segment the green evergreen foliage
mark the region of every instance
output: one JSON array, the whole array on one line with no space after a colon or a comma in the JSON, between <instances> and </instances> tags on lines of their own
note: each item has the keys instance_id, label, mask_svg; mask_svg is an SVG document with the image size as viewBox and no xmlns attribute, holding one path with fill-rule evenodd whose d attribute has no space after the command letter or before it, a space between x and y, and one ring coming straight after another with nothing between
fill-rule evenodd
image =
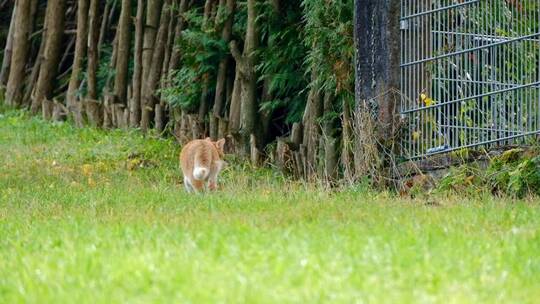
<instances>
[{"instance_id":1,"label":"green evergreen foliage","mask_svg":"<svg viewBox=\"0 0 540 304\"><path fill-rule=\"evenodd\" d=\"M257 68L261 81L269 81L268 93L272 98L261 103L261 111L274 111L280 108L285 108L287 113L286 122L291 123L301 120L307 97L306 90L308 82L304 60L308 50L303 41L304 37L304 27L301 20L302 17L298 0L286 3L282 13L275 13L270 5L264 6L263 17L267 20L261 30L263 38L267 40L266 45L260 52L260 63Z\"/></svg>"},{"instance_id":2,"label":"green evergreen foliage","mask_svg":"<svg viewBox=\"0 0 540 304\"><path fill-rule=\"evenodd\" d=\"M353 10L354 0L302 0L305 29L305 37L304 42L309 51L305 59L307 69L306 73L316 72L317 78L312 80L311 86L317 86L320 91L334 96L333 111L326 111L319 121L333 123L333 133L337 133L340 127L338 118L343 114L343 105L349 105L354 103L354 69ZM326 134L332 136L336 134Z\"/></svg>"},{"instance_id":3,"label":"green evergreen foliage","mask_svg":"<svg viewBox=\"0 0 540 304\"><path fill-rule=\"evenodd\" d=\"M338 95L348 96L353 94L354 78L353 66L354 56L353 29L353 0L303 0L302 2L305 26L305 44L311 50L305 60L309 71L315 70L318 76L317 80L320 88L325 91L334 92Z\"/></svg>"},{"instance_id":4,"label":"green evergreen foliage","mask_svg":"<svg viewBox=\"0 0 540 304\"><path fill-rule=\"evenodd\" d=\"M316 69L319 76L317 80L320 90L333 93L336 97L336 113L325 116L334 118L338 116L343 97L352 103L354 82L353 63L353 52L352 0L309 0L281 1L280 11L275 13L270 0L258 2L259 15L257 20L259 29L259 40L257 72L259 91L259 111L285 113L285 123L290 124L301 120L304 111L311 80L311 70ZM220 59L231 54L216 28L220 28L228 13L226 8L218 8L216 25L212 24L204 27L203 6L199 5L191 8L185 15L189 24L183 32L181 40L177 42L182 50L182 67L172 73L172 85L162 91L165 98L172 107L179 107L188 111L196 111L200 102L202 87L202 80L208 77L210 86L210 95L215 87L215 78ZM239 1L234 17L233 38L242 47L246 29L247 6L245 1ZM267 99L263 100L262 88L266 80L268 84Z\"/></svg>"},{"instance_id":5,"label":"green evergreen foliage","mask_svg":"<svg viewBox=\"0 0 540 304\"><path fill-rule=\"evenodd\" d=\"M188 110L194 110L199 103L202 90L202 84L204 79L210 80L208 89L213 90L215 86L215 77L220 59L228 54L228 48L225 42L220 38L218 33L213 26L204 26L204 20L203 13L200 7L195 7L185 14L189 26L184 30L178 43L178 47L182 50L181 68L173 72L172 78L173 82L171 86L163 90L164 96L173 107L179 107ZM219 13L222 16L226 13Z\"/></svg>"}]
</instances>

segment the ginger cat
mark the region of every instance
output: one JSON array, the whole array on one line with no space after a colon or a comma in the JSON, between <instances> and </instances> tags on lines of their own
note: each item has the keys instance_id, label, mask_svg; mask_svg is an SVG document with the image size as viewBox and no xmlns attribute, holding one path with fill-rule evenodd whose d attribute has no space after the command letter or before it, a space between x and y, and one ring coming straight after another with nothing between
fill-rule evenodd
<instances>
[{"instance_id":1,"label":"ginger cat","mask_svg":"<svg viewBox=\"0 0 540 304\"><path fill-rule=\"evenodd\" d=\"M225 139L221 139L214 143L209 137L203 140L194 140L185 145L180 154L180 164L184 179L184 185L187 192L198 192L207 188L210 190L217 190L218 173L228 164L223 160L224 154Z\"/></svg>"}]
</instances>

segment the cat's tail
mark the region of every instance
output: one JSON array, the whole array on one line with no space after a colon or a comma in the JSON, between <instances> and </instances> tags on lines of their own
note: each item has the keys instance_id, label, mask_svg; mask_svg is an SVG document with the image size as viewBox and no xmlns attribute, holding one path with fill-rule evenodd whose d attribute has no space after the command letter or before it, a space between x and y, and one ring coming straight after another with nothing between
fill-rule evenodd
<instances>
[{"instance_id":1,"label":"cat's tail","mask_svg":"<svg viewBox=\"0 0 540 304\"><path fill-rule=\"evenodd\" d=\"M195 167L193 171L193 176L195 179L200 181L205 180L208 178L209 172L210 171L208 168L202 167Z\"/></svg>"}]
</instances>

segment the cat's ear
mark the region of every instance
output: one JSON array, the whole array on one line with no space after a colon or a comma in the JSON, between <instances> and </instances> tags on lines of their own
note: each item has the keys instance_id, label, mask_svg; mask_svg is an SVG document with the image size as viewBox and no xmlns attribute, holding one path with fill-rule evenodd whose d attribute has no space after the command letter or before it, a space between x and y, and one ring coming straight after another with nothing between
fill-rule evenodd
<instances>
[{"instance_id":1,"label":"cat's ear","mask_svg":"<svg viewBox=\"0 0 540 304\"><path fill-rule=\"evenodd\" d=\"M204 141L210 141L211 143L212 139L209 137L208 137L204 139L206 140Z\"/></svg>"},{"instance_id":2,"label":"cat's ear","mask_svg":"<svg viewBox=\"0 0 540 304\"><path fill-rule=\"evenodd\" d=\"M224 148L226 140L224 138L222 139L221 139L216 142L216 146L219 151L223 153L224 152Z\"/></svg>"}]
</instances>

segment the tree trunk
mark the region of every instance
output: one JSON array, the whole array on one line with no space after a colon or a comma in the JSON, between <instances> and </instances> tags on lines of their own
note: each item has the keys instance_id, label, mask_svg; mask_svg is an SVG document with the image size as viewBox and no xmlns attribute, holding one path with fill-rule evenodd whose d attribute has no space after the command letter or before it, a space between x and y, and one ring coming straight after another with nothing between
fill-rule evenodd
<instances>
[{"instance_id":1,"label":"tree trunk","mask_svg":"<svg viewBox=\"0 0 540 304\"><path fill-rule=\"evenodd\" d=\"M332 115L328 115L325 119L323 123L323 136L322 138L324 142L324 160L323 164L324 170L324 178L331 186L335 182L338 176L338 156L339 154L337 146L338 142L337 138L335 136L336 131L335 126L336 122ZM328 114L334 112L333 101L334 103L334 97L332 92L326 92L324 98L324 108L323 113Z\"/></svg>"},{"instance_id":2,"label":"tree trunk","mask_svg":"<svg viewBox=\"0 0 540 304\"><path fill-rule=\"evenodd\" d=\"M160 14L162 10L162 0L149 0L147 4L146 25L145 26L142 57L142 68L141 107L141 127L145 132L150 126L151 113L153 110L153 102L151 102L152 108L147 107L147 96L151 96L152 92L147 92L148 88L152 87L148 83L148 81L153 62L153 58L156 46L160 47L156 43L156 35L158 27L160 24Z\"/></svg>"},{"instance_id":3,"label":"tree trunk","mask_svg":"<svg viewBox=\"0 0 540 304\"><path fill-rule=\"evenodd\" d=\"M29 45L29 33L31 22L30 14L31 14L31 0L20 0L16 2L16 8L13 10L16 11L16 20L14 24L15 28L13 35L13 53L11 56L11 66L8 80L6 98L7 104L15 106L21 104L23 96L23 82L25 74L25 70Z\"/></svg>"},{"instance_id":4,"label":"tree trunk","mask_svg":"<svg viewBox=\"0 0 540 304\"><path fill-rule=\"evenodd\" d=\"M113 92L114 78L109 76L106 80L105 86L103 90L103 128L111 128L115 127L115 123L114 106L116 101ZM118 40L120 33L116 30L115 36L112 43L112 52L110 61L108 67L111 70L115 70L116 66L118 47Z\"/></svg>"},{"instance_id":5,"label":"tree trunk","mask_svg":"<svg viewBox=\"0 0 540 304\"><path fill-rule=\"evenodd\" d=\"M243 58L245 59L245 65L243 70L245 79L242 88L242 124L241 122L242 137L244 141L244 146L248 147L250 136L255 133L255 124L257 120L257 111L256 90L257 78L255 72L255 55L258 45L258 35L256 22L257 16L256 0L248 0L248 14L246 38L244 48Z\"/></svg>"},{"instance_id":6,"label":"tree trunk","mask_svg":"<svg viewBox=\"0 0 540 304\"><path fill-rule=\"evenodd\" d=\"M178 21L175 14L175 9L170 8L169 11L169 23L167 29L167 35L166 42L161 70L161 80L160 87L163 88L168 85L168 75L170 63L171 54L173 49L175 32L175 26ZM159 100L155 107L155 115L154 119L155 123L155 129L161 133L164 129L166 122L166 112L168 108L160 93L159 96ZM173 2L173 6L176 6L178 1L174 0Z\"/></svg>"},{"instance_id":7,"label":"tree trunk","mask_svg":"<svg viewBox=\"0 0 540 304\"><path fill-rule=\"evenodd\" d=\"M342 104L343 113L342 120L342 141L341 162L343 169L343 174L346 181L350 183L354 182L354 159L352 154L353 148L353 142L352 122L350 106L348 100L344 97Z\"/></svg>"},{"instance_id":8,"label":"tree trunk","mask_svg":"<svg viewBox=\"0 0 540 304\"><path fill-rule=\"evenodd\" d=\"M255 54L258 44L258 37L256 21L257 15L256 0L248 0L248 15L246 37L244 47L243 54L240 54L236 42L232 41L230 45L231 51L241 74L240 77L242 83L241 104L241 115L240 144L242 148L242 152L244 156L250 155L250 136L255 133L255 127L258 115L257 114L256 88L257 80L255 72Z\"/></svg>"},{"instance_id":9,"label":"tree trunk","mask_svg":"<svg viewBox=\"0 0 540 304\"><path fill-rule=\"evenodd\" d=\"M99 0L91 0L89 14L89 25L87 45L88 45L88 53L87 82L88 89L87 92L88 93L87 97L93 100L98 100L97 83L97 72L99 56L98 52L99 34Z\"/></svg>"},{"instance_id":10,"label":"tree trunk","mask_svg":"<svg viewBox=\"0 0 540 304\"><path fill-rule=\"evenodd\" d=\"M320 89L316 84L318 75L316 70L314 69L311 76L311 87L303 119L304 130L303 145L306 150L304 169L305 178L312 178L312 175L316 172L317 164L317 153L319 145L318 139L320 135L320 126L318 121L323 112L323 102L319 90Z\"/></svg>"},{"instance_id":11,"label":"tree trunk","mask_svg":"<svg viewBox=\"0 0 540 304\"><path fill-rule=\"evenodd\" d=\"M199 106L198 116L199 130L202 130L203 134L201 134L202 137L206 137L206 117L208 112L209 104L209 91L210 73L206 72L202 77L202 89ZM205 2L203 18L202 29L204 31L208 31L210 27L212 15L212 11L214 3L214 0L206 0Z\"/></svg>"},{"instance_id":12,"label":"tree trunk","mask_svg":"<svg viewBox=\"0 0 540 304\"><path fill-rule=\"evenodd\" d=\"M169 11L169 22L167 30L167 35L166 44L165 48L161 74L165 77L167 75L170 64L171 55L174 47L174 40L176 24L179 21L175 13L177 9L172 7L176 7L178 0L173 0L171 5L173 5Z\"/></svg>"},{"instance_id":13,"label":"tree trunk","mask_svg":"<svg viewBox=\"0 0 540 304\"><path fill-rule=\"evenodd\" d=\"M382 95L390 89L399 87L399 24L399 0L355 0L355 44L357 52L356 57L356 86L355 90L357 103ZM385 97L378 98L379 106L378 119L381 125L380 129L382 138L389 136L395 109L394 98L389 94Z\"/></svg>"},{"instance_id":14,"label":"tree trunk","mask_svg":"<svg viewBox=\"0 0 540 304\"><path fill-rule=\"evenodd\" d=\"M211 130L210 135L214 140L218 138L219 121L222 117L227 96L226 95L226 87L230 62L230 57L228 55L220 61L218 69L215 93L213 112L211 116ZM230 42L232 35L232 26L233 26L236 1L234 0L226 0L226 8L221 7L220 10L226 9L227 17L222 29L221 39L226 43Z\"/></svg>"},{"instance_id":15,"label":"tree trunk","mask_svg":"<svg viewBox=\"0 0 540 304\"><path fill-rule=\"evenodd\" d=\"M81 76L83 65L83 61L86 53L88 34L88 14L89 0L78 0L77 28L75 53L73 61L72 73L70 79L67 94L67 100L66 102L68 110L72 113L75 122L78 127L82 127L83 123L82 112L82 103L77 97L77 90L79 89L81 81Z\"/></svg>"},{"instance_id":16,"label":"tree trunk","mask_svg":"<svg viewBox=\"0 0 540 304\"><path fill-rule=\"evenodd\" d=\"M29 33L31 34L35 31L36 25L38 19L39 5L40 0L32 0L31 9L31 13L30 15L32 19L31 24L29 29ZM31 35L30 38L31 40Z\"/></svg>"},{"instance_id":17,"label":"tree trunk","mask_svg":"<svg viewBox=\"0 0 540 304\"><path fill-rule=\"evenodd\" d=\"M13 43L15 28L16 13L17 5L15 5L13 9L12 16L10 21L9 30L6 43L2 64L0 71L0 88L7 86L10 70L11 60L12 55Z\"/></svg>"},{"instance_id":18,"label":"tree trunk","mask_svg":"<svg viewBox=\"0 0 540 304\"><path fill-rule=\"evenodd\" d=\"M167 77L167 81L165 85L169 86L171 84L171 80L170 76L172 71L177 69L180 62L181 54L181 50L177 43L181 36L185 26L185 19L183 15L187 10L189 6L188 0L180 0L179 9L177 15L172 17L176 20L176 24L174 30L174 34L172 38L172 47L170 57L168 61L168 66L166 72L168 74L163 76ZM174 113L171 110L171 116L174 120L175 132L177 132L177 130L183 123L185 115L179 110ZM178 134L182 134L182 132L178 132Z\"/></svg>"},{"instance_id":19,"label":"tree trunk","mask_svg":"<svg viewBox=\"0 0 540 304\"><path fill-rule=\"evenodd\" d=\"M64 29L65 0L50 0L47 5L46 18L47 22L46 24L47 30L45 39L46 39L43 57L36 86L36 94L32 102L31 110L35 115L41 106L44 119L51 119L53 107L52 98L53 86L58 69L58 65Z\"/></svg>"},{"instance_id":20,"label":"tree trunk","mask_svg":"<svg viewBox=\"0 0 540 304\"><path fill-rule=\"evenodd\" d=\"M215 0L206 0L205 2L203 16L203 30L207 26L209 21L212 16L212 11Z\"/></svg>"},{"instance_id":21,"label":"tree trunk","mask_svg":"<svg viewBox=\"0 0 540 304\"><path fill-rule=\"evenodd\" d=\"M116 116L117 126L122 127L126 127L128 123L124 119L127 102L128 69L130 49L131 29L131 0L122 0L122 5L119 22L117 29L118 35L117 46L116 69L114 85L114 109L117 114Z\"/></svg>"},{"instance_id":22,"label":"tree trunk","mask_svg":"<svg viewBox=\"0 0 540 304\"><path fill-rule=\"evenodd\" d=\"M143 84L147 81L149 72L151 67L155 44L156 37L160 20L160 15L162 11L162 0L148 0L144 32L144 36L142 58L142 66L143 72L142 74ZM142 89L144 90L144 84Z\"/></svg>"},{"instance_id":23,"label":"tree trunk","mask_svg":"<svg viewBox=\"0 0 540 304\"><path fill-rule=\"evenodd\" d=\"M87 97L84 103L86 113L91 124L95 127L102 126L102 105L98 102L97 81L97 72L99 56L99 40L100 36L99 19L99 0L91 0L89 14L88 47L87 88Z\"/></svg>"},{"instance_id":24,"label":"tree trunk","mask_svg":"<svg viewBox=\"0 0 540 304\"><path fill-rule=\"evenodd\" d=\"M31 54L30 56L35 59L32 68L31 72L30 77L26 77L25 82L26 85L24 90L23 105L26 108L30 107L32 100L32 95L34 91L35 84L37 80L45 46L45 39L42 38L38 49L36 54ZM36 20L38 19L39 5L39 0L32 0L32 6L31 13L32 23L30 32L34 31L36 27ZM42 14L44 15L44 22L41 35L43 37L45 37L46 30L45 26L46 22L46 14ZM30 40L32 39L30 35Z\"/></svg>"},{"instance_id":25,"label":"tree trunk","mask_svg":"<svg viewBox=\"0 0 540 304\"><path fill-rule=\"evenodd\" d=\"M356 174L365 175L371 173L379 174L377 167L382 161L383 151L377 151L382 148L374 142L384 143L391 139L392 134L395 106L395 97L387 93L393 88L399 88L399 28L400 0L355 0L354 35L356 54L355 70L356 76L355 91L356 105L355 124L356 130L355 153L355 162ZM371 100L376 97L377 106L376 119L372 118ZM374 147L366 147L366 142L373 142ZM362 120L369 120L374 123L366 123ZM363 172L369 167L372 172Z\"/></svg>"},{"instance_id":26,"label":"tree trunk","mask_svg":"<svg viewBox=\"0 0 540 304\"><path fill-rule=\"evenodd\" d=\"M230 105L229 114L229 131L233 136L237 136L240 130L241 108L241 94L242 88L241 73L237 63L237 66L235 70L235 74L233 88Z\"/></svg>"},{"instance_id":27,"label":"tree trunk","mask_svg":"<svg viewBox=\"0 0 540 304\"><path fill-rule=\"evenodd\" d=\"M132 98L130 104L130 126L134 128L139 126L141 114L141 94L142 72L142 56L143 50L144 28L144 21L145 1L141 0L138 0L137 5L137 12L135 24L134 68L132 91Z\"/></svg>"},{"instance_id":28,"label":"tree trunk","mask_svg":"<svg viewBox=\"0 0 540 304\"><path fill-rule=\"evenodd\" d=\"M143 104L141 124L141 129L146 132L150 126L151 113L154 111L156 96L155 95L155 91L161 78L161 70L163 62L164 53L166 42L168 25L170 16L168 12L170 8L170 0L167 0L165 5L163 6L159 28L151 59L151 64L146 75L146 79L143 84ZM144 52L143 54L143 62L144 60Z\"/></svg>"}]
</instances>

